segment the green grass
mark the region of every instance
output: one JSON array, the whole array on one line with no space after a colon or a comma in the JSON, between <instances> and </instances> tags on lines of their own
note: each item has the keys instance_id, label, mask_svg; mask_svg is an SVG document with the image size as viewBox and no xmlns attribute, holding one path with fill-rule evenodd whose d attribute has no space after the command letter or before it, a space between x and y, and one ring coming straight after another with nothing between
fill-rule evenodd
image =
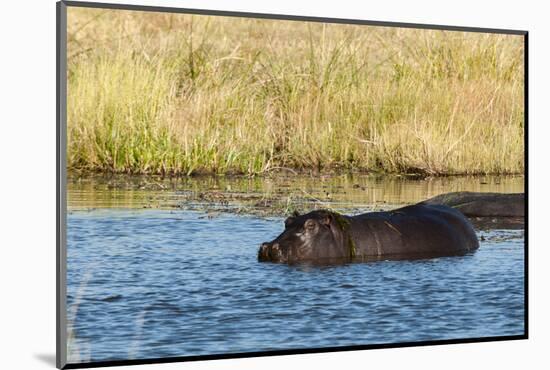
<instances>
[{"instance_id":1,"label":"green grass","mask_svg":"<svg viewBox=\"0 0 550 370\"><path fill-rule=\"evenodd\" d=\"M296 22L72 8L69 12L68 61L68 164L70 169L133 173L186 174L201 173L230 173L263 174L283 168L321 171L372 171L392 173L459 174L522 173L524 169L523 45L521 36L500 35Z\"/></svg>"}]
</instances>

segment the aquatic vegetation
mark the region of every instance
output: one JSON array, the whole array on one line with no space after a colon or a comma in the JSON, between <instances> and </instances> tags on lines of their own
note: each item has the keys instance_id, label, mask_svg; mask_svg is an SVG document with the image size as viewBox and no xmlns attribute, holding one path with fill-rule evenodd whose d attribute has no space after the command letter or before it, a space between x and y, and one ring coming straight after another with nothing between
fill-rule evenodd
<instances>
[{"instance_id":1,"label":"aquatic vegetation","mask_svg":"<svg viewBox=\"0 0 550 370\"><path fill-rule=\"evenodd\" d=\"M299 172L364 171L390 173L455 174L520 173L524 171L524 121L523 40L521 36L405 29L313 23L71 8L68 15L68 165L70 169L132 173L162 174L239 173L253 175L270 173L274 171Z\"/></svg>"}]
</instances>

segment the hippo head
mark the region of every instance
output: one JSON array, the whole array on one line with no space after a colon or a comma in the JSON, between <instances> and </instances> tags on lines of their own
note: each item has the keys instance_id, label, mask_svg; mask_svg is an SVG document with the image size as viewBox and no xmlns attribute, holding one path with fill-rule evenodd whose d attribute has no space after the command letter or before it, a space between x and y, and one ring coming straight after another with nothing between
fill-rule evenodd
<instances>
[{"instance_id":1,"label":"hippo head","mask_svg":"<svg viewBox=\"0 0 550 370\"><path fill-rule=\"evenodd\" d=\"M267 242L262 244L259 250L258 257L259 261L265 261L285 263L314 262L322 262L322 260L344 258L349 256L349 250L345 248L344 237L345 229L349 226L349 222L345 217L333 212L322 210L317 210L304 215L295 214L285 220L285 230L276 239L271 242Z\"/></svg>"}]
</instances>

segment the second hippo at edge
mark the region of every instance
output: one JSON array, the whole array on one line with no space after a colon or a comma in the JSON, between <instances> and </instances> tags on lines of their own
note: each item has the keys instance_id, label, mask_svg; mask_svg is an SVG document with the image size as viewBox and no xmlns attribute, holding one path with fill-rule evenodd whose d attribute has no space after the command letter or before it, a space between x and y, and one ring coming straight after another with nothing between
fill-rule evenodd
<instances>
[{"instance_id":1,"label":"second hippo at edge","mask_svg":"<svg viewBox=\"0 0 550 370\"><path fill-rule=\"evenodd\" d=\"M524 217L525 211L524 193L494 193L472 192L452 192L439 195L422 202L419 204L445 205L458 210L468 217Z\"/></svg>"}]
</instances>

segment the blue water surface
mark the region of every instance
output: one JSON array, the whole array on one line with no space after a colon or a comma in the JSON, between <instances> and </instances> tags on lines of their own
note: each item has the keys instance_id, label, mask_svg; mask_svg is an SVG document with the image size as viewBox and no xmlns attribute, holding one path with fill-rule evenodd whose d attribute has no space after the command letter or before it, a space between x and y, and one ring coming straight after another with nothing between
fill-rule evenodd
<instances>
[{"instance_id":1,"label":"blue water surface","mask_svg":"<svg viewBox=\"0 0 550 370\"><path fill-rule=\"evenodd\" d=\"M69 363L289 349L311 348L524 334L524 242L522 230L501 230L482 232L484 239L479 250L468 256L409 261L388 261L348 264L328 267L294 266L257 262L257 251L261 242L271 240L282 231L282 220L225 214L210 219L204 213L187 211L106 209L71 212L68 216L68 271Z\"/></svg>"}]
</instances>

